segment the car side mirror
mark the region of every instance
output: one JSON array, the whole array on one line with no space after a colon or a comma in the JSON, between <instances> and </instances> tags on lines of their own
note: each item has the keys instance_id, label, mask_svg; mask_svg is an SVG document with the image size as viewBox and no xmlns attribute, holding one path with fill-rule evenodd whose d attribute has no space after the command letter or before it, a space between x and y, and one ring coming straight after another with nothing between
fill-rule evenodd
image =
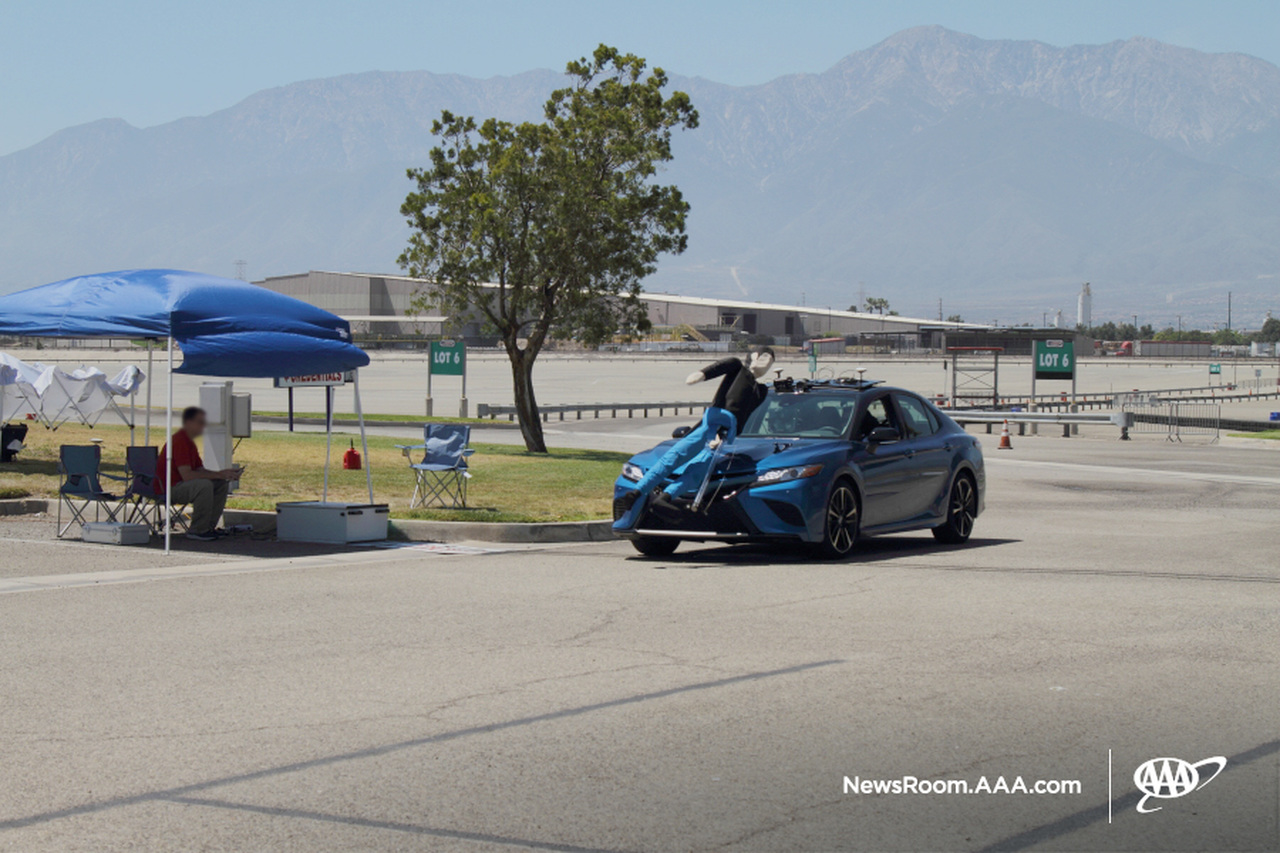
<instances>
[{"instance_id":1,"label":"car side mirror","mask_svg":"<svg viewBox=\"0 0 1280 853\"><path fill-rule=\"evenodd\" d=\"M889 443L898 441L901 437L897 429L891 426L879 426L872 430L867 437L867 443L872 444Z\"/></svg>"},{"instance_id":2,"label":"car side mirror","mask_svg":"<svg viewBox=\"0 0 1280 853\"><path fill-rule=\"evenodd\" d=\"M675 428L672 433L672 439L680 439L688 435L694 428L686 425Z\"/></svg>"}]
</instances>

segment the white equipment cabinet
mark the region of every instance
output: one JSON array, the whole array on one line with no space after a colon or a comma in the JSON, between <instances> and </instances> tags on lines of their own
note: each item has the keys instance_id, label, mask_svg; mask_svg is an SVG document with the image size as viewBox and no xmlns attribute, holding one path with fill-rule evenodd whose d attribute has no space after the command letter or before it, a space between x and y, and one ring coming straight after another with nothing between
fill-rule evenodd
<instances>
[{"instance_id":1,"label":"white equipment cabinet","mask_svg":"<svg viewBox=\"0 0 1280 853\"><path fill-rule=\"evenodd\" d=\"M200 386L199 393L200 407L205 410L207 422L204 438L203 457L204 466L211 470L222 470L232 467L233 443L228 421L231 413L231 382L205 382Z\"/></svg>"},{"instance_id":2,"label":"white equipment cabinet","mask_svg":"<svg viewBox=\"0 0 1280 853\"><path fill-rule=\"evenodd\" d=\"M390 507L386 504L350 504L338 502L307 501L277 503L277 539L283 541L344 544L348 543L386 540Z\"/></svg>"},{"instance_id":3,"label":"white equipment cabinet","mask_svg":"<svg viewBox=\"0 0 1280 853\"><path fill-rule=\"evenodd\" d=\"M205 467L212 470L222 470L234 467L233 454L235 439L252 437L252 395L245 393L232 393L232 382L205 382L200 386L199 393L200 406L206 411L207 424L204 440L203 459ZM230 487L233 492L239 487L239 482L233 482Z\"/></svg>"},{"instance_id":4,"label":"white equipment cabinet","mask_svg":"<svg viewBox=\"0 0 1280 853\"><path fill-rule=\"evenodd\" d=\"M236 439L252 437L252 395L248 393L231 393L230 398L230 411L229 424L231 437Z\"/></svg>"}]
</instances>

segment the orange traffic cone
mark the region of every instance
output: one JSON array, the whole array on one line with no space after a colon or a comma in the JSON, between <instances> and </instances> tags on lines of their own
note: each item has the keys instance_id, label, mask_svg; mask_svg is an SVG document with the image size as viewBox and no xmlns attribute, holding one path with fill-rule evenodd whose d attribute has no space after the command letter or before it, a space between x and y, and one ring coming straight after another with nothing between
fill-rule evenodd
<instances>
[{"instance_id":1,"label":"orange traffic cone","mask_svg":"<svg viewBox=\"0 0 1280 853\"><path fill-rule=\"evenodd\" d=\"M999 444L997 448L999 450L1013 449L1012 447L1008 421L1006 419L1003 423Z\"/></svg>"}]
</instances>

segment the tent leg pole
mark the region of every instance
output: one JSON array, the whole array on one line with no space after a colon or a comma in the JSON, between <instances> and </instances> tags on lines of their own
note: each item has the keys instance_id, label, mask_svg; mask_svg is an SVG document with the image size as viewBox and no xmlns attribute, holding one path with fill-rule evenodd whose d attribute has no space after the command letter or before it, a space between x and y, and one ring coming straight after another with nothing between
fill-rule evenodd
<instances>
[{"instance_id":1,"label":"tent leg pole","mask_svg":"<svg viewBox=\"0 0 1280 853\"><path fill-rule=\"evenodd\" d=\"M333 386L325 386L326 400L326 447L322 501L327 503L327 493L329 481L332 431L332 406Z\"/></svg>"},{"instance_id":2,"label":"tent leg pole","mask_svg":"<svg viewBox=\"0 0 1280 853\"><path fill-rule=\"evenodd\" d=\"M171 474L173 468L172 445L173 389L173 338L168 337L168 379L167 383L168 397L168 404L166 408L166 423L165 456L166 464L165 471L160 473L165 479L166 486L165 497L165 513L164 518L165 532L164 553L169 555L171 548L172 518L171 520L172 504L171 492L173 484Z\"/></svg>"},{"instance_id":3,"label":"tent leg pole","mask_svg":"<svg viewBox=\"0 0 1280 853\"><path fill-rule=\"evenodd\" d=\"M148 339L147 343L148 359L148 367L146 379L147 386L146 395L146 416L144 436L144 444L150 445L150 435L152 407L153 363L153 347L154 341Z\"/></svg>"},{"instance_id":4,"label":"tent leg pole","mask_svg":"<svg viewBox=\"0 0 1280 853\"><path fill-rule=\"evenodd\" d=\"M368 450L366 430L363 418L359 381L359 372L357 369L354 373L354 402L358 420L362 442L362 449L364 456L364 465L366 473L367 486L370 504L374 503L371 468L371 461Z\"/></svg>"}]
</instances>

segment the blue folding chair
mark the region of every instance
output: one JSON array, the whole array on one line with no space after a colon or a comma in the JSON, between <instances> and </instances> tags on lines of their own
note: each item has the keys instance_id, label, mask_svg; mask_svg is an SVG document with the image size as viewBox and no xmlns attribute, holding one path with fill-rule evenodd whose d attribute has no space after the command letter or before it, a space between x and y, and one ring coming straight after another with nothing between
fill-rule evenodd
<instances>
[{"instance_id":1,"label":"blue folding chair","mask_svg":"<svg viewBox=\"0 0 1280 853\"><path fill-rule=\"evenodd\" d=\"M128 485L120 506L125 522L139 519L148 526L152 534L161 534L165 528L162 519L165 499L158 473L158 448L151 446L134 446L126 449L126 478ZM187 505L175 503L171 507L170 522L177 531L186 532L189 526L183 512Z\"/></svg>"},{"instance_id":2,"label":"blue folding chair","mask_svg":"<svg viewBox=\"0 0 1280 853\"><path fill-rule=\"evenodd\" d=\"M123 482L124 478L102 473L100 469L101 459L101 448L97 445L82 446L62 445L59 454L59 472L61 477L57 515L58 538L62 538L73 525L86 523L85 513L93 505L95 520L100 520L104 508L109 521L117 521L117 512L115 506L120 500L120 496L106 492L101 485L101 477ZM72 517L64 527L61 522L62 510L64 503Z\"/></svg>"},{"instance_id":3,"label":"blue folding chair","mask_svg":"<svg viewBox=\"0 0 1280 853\"><path fill-rule=\"evenodd\" d=\"M424 444L410 446L398 445L415 475L415 489L409 508L426 507L436 502L442 507L465 508L467 483L469 477L467 458L475 452L468 447L470 431L468 424L424 424ZM411 452L415 450L424 450L421 462L414 462Z\"/></svg>"}]
</instances>

